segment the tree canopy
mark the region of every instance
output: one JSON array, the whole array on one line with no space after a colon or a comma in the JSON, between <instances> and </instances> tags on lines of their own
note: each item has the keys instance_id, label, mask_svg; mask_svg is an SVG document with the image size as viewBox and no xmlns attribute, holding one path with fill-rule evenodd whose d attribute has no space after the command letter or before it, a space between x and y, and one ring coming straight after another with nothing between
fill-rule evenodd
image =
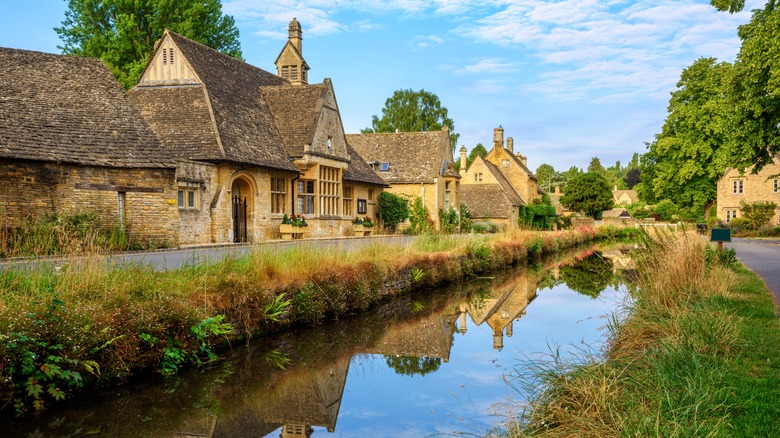
<instances>
[{"instance_id":1,"label":"tree canopy","mask_svg":"<svg viewBox=\"0 0 780 438\"><path fill-rule=\"evenodd\" d=\"M642 158L642 198L647 202L655 202L665 199L671 200L678 206L691 209L699 215L703 215L717 196L717 181L726 169L720 150L727 140L727 107L725 97L732 66L727 63L717 63L714 58L701 58L683 71L676 90L672 94L668 108L669 113L660 133L653 142L648 145L648 151Z\"/></svg>"},{"instance_id":2,"label":"tree canopy","mask_svg":"<svg viewBox=\"0 0 780 438\"><path fill-rule=\"evenodd\" d=\"M401 131L406 132L433 131L440 130L445 126L449 127L451 146L454 152L459 136L454 130L454 121L449 118L447 108L442 106L437 95L423 89L416 91L409 89L395 91L392 96L385 101L385 105L382 109L382 117L372 116L372 126L360 131L364 133L376 133Z\"/></svg>"},{"instance_id":3,"label":"tree canopy","mask_svg":"<svg viewBox=\"0 0 780 438\"><path fill-rule=\"evenodd\" d=\"M563 195L560 200L561 204L573 211L582 211L588 216L598 220L604 211L612 208L613 204L613 195L608 182L605 176L598 172L586 172L575 176L567 182Z\"/></svg>"},{"instance_id":4,"label":"tree canopy","mask_svg":"<svg viewBox=\"0 0 780 438\"><path fill-rule=\"evenodd\" d=\"M545 163L542 163L536 170L535 174L539 187L547 192L550 192L552 182L556 175L556 172L553 166Z\"/></svg>"},{"instance_id":5,"label":"tree canopy","mask_svg":"<svg viewBox=\"0 0 780 438\"><path fill-rule=\"evenodd\" d=\"M731 88L728 97L730 137L728 155L731 160L730 165L741 170L754 166L755 173L765 165L771 163L774 156L780 152L780 9L775 1L768 1L765 9L756 9L750 22L740 27L738 31L742 44L733 68Z\"/></svg>"},{"instance_id":6,"label":"tree canopy","mask_svg":"<svg viewBox=\"0 0 780 438\"><path fill-rule=\"evenodd\" d=\"M123 86L129 88L135 85L143 71L154 48L155 43L162 35L166 28L208 46L240 59L241 55L239 33L233 18L222 14L221 0L69 0L62 26L54 29L65 44L59 48L66 54L99 58L104 61Z\"/></svg>"}]
</instances>

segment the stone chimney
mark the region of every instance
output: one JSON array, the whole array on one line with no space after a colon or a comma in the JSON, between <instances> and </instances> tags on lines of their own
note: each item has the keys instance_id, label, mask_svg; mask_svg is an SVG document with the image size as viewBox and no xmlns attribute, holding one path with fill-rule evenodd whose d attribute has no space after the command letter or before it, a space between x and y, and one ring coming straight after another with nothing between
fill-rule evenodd
<instances>
[{"instance_id":1,"label":"stone chimney","mask_svg":"<svg viewBox=\"0 0 780 438\"><path fill-rule=\"evenodd\" d=\"M527 167L527 156L523 155L519 153L516 153L515 156L520 160L523 165Z\"/></svg>"},{"instance_id":2,"label":"stone chimney","mask_svg":"<svg viewBox=\"0 0 780 438\"><path fill-rule=\"evenodd\" d=\"M503 137L504 131L501 125L499 127L494 129L494 143L493 148L496 149L503 148Z\"/></svg>"},{"instance_id":3,"label":"stone chimney","mask_svg":"<svg viewBox=\"0 0 780 438\"><path fill-rule=\"evenodd\" d=\"M465 173L467 169L467 150L465 146L461 146L460 150L460 165L459 172L462 177Z\"/></svg>"},{"instance_id":4,"label":"stone chimney","mask_svg":"<svg viewBox=\"0 0 780 438\"><path fill-rule=\"evenodd\" d=\"M508 137L506 141L507 142L507 146L506 147L510 153L514 153L513 146L513 139L512 137Z\"/></svg>"}]
</instances>

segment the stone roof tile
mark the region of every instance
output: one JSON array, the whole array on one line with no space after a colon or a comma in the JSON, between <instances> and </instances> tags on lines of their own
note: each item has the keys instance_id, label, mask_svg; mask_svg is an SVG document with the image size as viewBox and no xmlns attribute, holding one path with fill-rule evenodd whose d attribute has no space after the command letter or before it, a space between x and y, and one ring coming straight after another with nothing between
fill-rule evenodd
<instances>
[{"instance_id":1,"label":"stone roof tile","mask_svg":"<svg viewBox=\"0 0 780 438\"><path fill-rule=\"evenodd\" d=\"M431 183L434 178L444 175L449 176L459 176L453 167L449 171L447 166L453 162L448 130L435 131L386 133L352 134L347 135L347 143L352 147L369 163L380 163L376 170L381 177L390 183ZM382 163L388 163L386 172L381 170Z\"/></svg>"},{"instance_id":2,"label":"stone roof tile","mask_svg":"<svg viewBox=\"0 0 780 438\"><path fill-rule=\"evenodd\" d=\"M0 140L0 157L114 167L174 168L173 159L162 150L159 141L103 62L97 59L57 55L29 51L0 48Z\"/></svg>"}]
</instances>

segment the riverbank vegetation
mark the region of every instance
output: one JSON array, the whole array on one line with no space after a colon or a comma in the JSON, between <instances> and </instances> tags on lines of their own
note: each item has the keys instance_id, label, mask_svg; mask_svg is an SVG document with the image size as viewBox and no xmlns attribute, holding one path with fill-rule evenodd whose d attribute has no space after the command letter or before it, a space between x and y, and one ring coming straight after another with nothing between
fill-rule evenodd
<instances>
[{"instance_id":1,"label":"riverbank vegetation","mask_svg":"<svg viewBox=\"0 0 780 438\"><path fill-rule=\"evenodd\" d=\"M635 238L641 230L606 228L595 231L589 228L550 233L521 231L487 236L424 235L407 245L377 244L352 251L301 244L283 251L272 245L260 246L248 255L161 272L147 265L113 265L104 257L74 258L62 266L33 265L0 271L0 394L21 413L44 408L47 403L65 398L82 387L113 383L146 369L172 375L183 366L214 360L216 349L295 324L313 324L363 310L389 295L440 285L525 261L529 257L554 252L601 238Z\"/></svg>"},{"instance_id":2,"label":"riverbank vegetation","mask_svg":"<svg viewBox=\"0 0 780 438\"><path fill-rule=\"evenodd\" d=\"M686 234L650 242L639 263L637 282L625 315L613 319L605 355L583 354L576 363L554 360L538 368L531 378L520 378L511 383L531 396L518 422L513 420L505 435L514 436L772 436L777 432L780 415L780 325L772 299L761 280L736 262L733 251L716 252L699 238Z\"/></svg>"}]
</instances>

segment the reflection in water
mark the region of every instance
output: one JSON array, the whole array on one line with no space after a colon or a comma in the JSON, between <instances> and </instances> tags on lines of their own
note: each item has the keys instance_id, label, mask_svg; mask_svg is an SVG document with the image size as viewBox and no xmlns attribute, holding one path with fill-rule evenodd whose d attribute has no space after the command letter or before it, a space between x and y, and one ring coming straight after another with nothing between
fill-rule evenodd
<instances>
[{"instance_id":1,"label":"reflection in water","mask_svg":"<svg viewBox=\"0 0 780 438\"><path fill-rule=\"evenodd\" d=\"M335 432L352 359L372 354L382 357L385 364L397 374L416 378L437 373L450 359L455 333L466 334L470 327L488 326L492 334L492 348L499 351L504 347L504 338L513 336L513 323L521 318L539 291L563 283L586 296L597 297L609 284L616 284L614 269L631 266L623 253L587 251L564 261L543 261L542 265L500 273L491 281L481 280L462 284L439 291L417 294L379 305L370 314L313 329L290 332L256 342L251 347L234 351L231 358L214 366L191 371L170 379L148 376L141 382L94 393L67 409L54 409L35 419L3 421L12 436L78 436L86 433L115 437L260 437L265 436L308 437L319 427ZM376 394L377 409L382 410L383 394Z\"/></svg>"}]
</instances>

